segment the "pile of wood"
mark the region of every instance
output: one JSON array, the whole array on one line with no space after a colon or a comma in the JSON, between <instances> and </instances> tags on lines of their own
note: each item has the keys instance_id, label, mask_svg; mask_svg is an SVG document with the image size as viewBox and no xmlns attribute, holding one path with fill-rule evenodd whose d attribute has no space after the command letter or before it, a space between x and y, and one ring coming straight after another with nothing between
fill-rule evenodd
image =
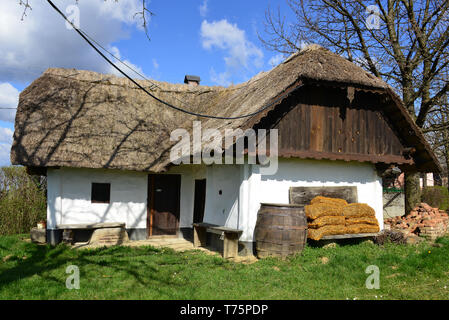
<instances>
[{"instance_id":1,"label":"pile of wood","mask_svg":"<svg viewBox=\"0 0 449 320\"><path fill-rule=\"evenodd\" d=\"M324 236L330 235L351 234L371 233L379 231L379 225L375 216L375 212L371 207L366 204L360 203L354 203L348 204L344 199L322 197L318 196L311 200L310 205L305 205L305 211L308 221L308 238L314 240L319 240Z\"/></svg>"},{"instance_id":2,"label":"pile of wood","mask_svg":"<svg viewBox=\"0 0 449 320\"><path fill-rule=\"evenodd\" d=\"M422 203L416 207L408 214L404 216L398 216L393 218L385 219L384 224L390 227L391 230L399 230L407 236L413 234L425 237L432 241L445 234L449 231L448 225L449 223L449 219L448 215L445 211L434 208L425 203Z\"/></svg>"}]
</instances>

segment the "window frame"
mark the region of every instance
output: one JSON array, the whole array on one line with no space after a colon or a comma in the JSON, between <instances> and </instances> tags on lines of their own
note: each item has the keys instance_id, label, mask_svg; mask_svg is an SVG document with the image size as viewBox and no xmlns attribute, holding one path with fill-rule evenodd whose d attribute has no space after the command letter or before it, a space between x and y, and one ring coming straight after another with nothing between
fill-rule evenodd
<instances>
[{"instance_id":1,"label":"window frame","mask_svg":"<svg viewBox=\"0 0 449 320\"><path fill-rule=\"evenodd\" d=\"M91 185L91 203L100 204L110 204L111 202L111 183L106 182L92 182ZM98 186L100 185L109 189L105 190L95 190L94 192L94 186ZM109 200L97 200L99 195L103 196L103 192L105 192L104 196ZM94 194L97 196L95 200L94 198Z\"/></svg>"}]
</instances>

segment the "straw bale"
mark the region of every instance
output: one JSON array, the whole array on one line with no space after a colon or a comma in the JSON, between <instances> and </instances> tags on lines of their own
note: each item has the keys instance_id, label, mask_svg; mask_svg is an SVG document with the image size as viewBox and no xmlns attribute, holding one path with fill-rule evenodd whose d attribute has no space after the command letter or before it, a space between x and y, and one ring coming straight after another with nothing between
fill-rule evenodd
<instances>
[{"instance_id":1,"label":"straw bale","mask_svg":"<svg viewBox=\"0 0 449 320\"><path fill-rule=\"evenodd\" d=\"M345 227L345 233L350 234L370 233L375 233L380 231L380 229L378 225L366 224L352 224L354 225L349 225Z\"/></svg>"},{"instance_id":2,"label":"straw bale","mask_svg":"<svg viewBox=\"0 0 449 320\"><path fill-rule=\"evenodd\" d=\"M320 240L323 236L332 235L345 234L346 228L344 225L328 225L315 229L308 229L308 238L312 239L313 240Z\"/></svg>"},{"instance_id":3,"label":"straw bale","mask_svg":"<svg viewBox=\"0 0 449 320\"><path fill-rule=\"evenodd\" d=\"M345 223L346 225L363 224L378 225L378 220L374 217L355 217L353 218L347 218L345 219Z\"/></svg>"},{"instance_id":4,"label":"straw bale","mask_svg":"<svg viewBox=\"0 0 449 320\"><path fill-rule=\"evenodd\" d=\"M343 207L341 206L337 206L332 204L322 203L317 203L319 204L307 205L305 207L305 212L308 219L313 220L323 216L341 216L344 214L342 213Z\"/></svg>"},{"instance_id":5,"label":"straw bale","mask_svg":"<svg viewBox=\"0 0 449 320\"><path fill-rule=\"evenodd\" d=\"M345 225L345 217L343 216L323 216L309 222L308 225L309 228L318 228L327 225Z\"/></svg>"},{"instance_id":6,"label":"straw bale","mask_svg":"<svg viewBox=\"0 0 449 320\"><path fill-rule=\"evenodd\" d=\"M375 212L373 208L372 209L369 205L362 203L353 203L351 204L346 205L348 206L343 207L342 212L344 216L348 218L361 217L373 217L375 216Z\"/></svg>"},{"instance_id":7,"label":"straw bale","mask_svg":"<svg viewBox=\"0 0 449 320\"><path fill-rule=\"evenodd\" d=\"M346 200L337 198L333 198L320 196L317 196L311 200L311 204L323 203L332 204L336 205L345 206L348 204Z\"/></svg>"}]
</instances>

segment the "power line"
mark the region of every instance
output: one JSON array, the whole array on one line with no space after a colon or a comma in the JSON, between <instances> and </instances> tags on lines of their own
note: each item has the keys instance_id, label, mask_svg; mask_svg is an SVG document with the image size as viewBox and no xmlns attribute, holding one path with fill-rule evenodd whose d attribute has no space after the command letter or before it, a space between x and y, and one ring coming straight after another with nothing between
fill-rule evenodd
<instances>
[{"instance_id":1,"label":"power line","mask_svg":"<svg viewBox=\"0 0 449 320\"><path fill-rule=\"evenodd\" d=\"M282 94L276 99L262 108L255 112L239 116L231 117L216 116L212 115L203 114L183 109L167 102L157 97L151 93L138 83L122 70L117 66L98 49L89 39L85 34L85 32L76 27L59 9L51 0L46 0L74 29L95 51L113 67L134 84L140 89L157 101L165 105L170 108L187 114L199 117L216 119L227 120L234 120L251 117L256 115L264 111L277 103L283 99L287 94ZM118 60L132 70L129 66L114 56ZM142 76L134 70L133 71Z\"/></svg>"}]
</instances>

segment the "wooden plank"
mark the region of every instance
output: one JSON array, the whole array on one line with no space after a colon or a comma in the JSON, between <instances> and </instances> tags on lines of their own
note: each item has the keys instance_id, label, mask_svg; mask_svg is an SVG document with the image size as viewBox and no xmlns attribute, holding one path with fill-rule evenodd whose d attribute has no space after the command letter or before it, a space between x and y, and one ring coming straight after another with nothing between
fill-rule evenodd
<instances>
[{"instance_id":1,"label":"wooden plank","mask_svg":"<svg viewBox=\"0 0 449 320\"><path fill-rule=\"evenodd\" d=\"M192 225L195 227L203 228L220 231L223 232L242 233L243 231L238 229L212 224L203 222L201 223L193 223Z\"/></svg>"},{"instance_id":2,"label":"wooden plank","mask_svg":"<svg viewBox=\"0 0 449 320\"><path fill-rule=\"evenodd\" d=\"M282 157L295 157L299 158L322 159L339 160L352 161L350 160L365 162L380 163L378 162L387 163L406 164L413 165L414 163L412 159L407 159L403 156L388 155L380 156L373 154L374 155L356 154L348 154L324 152L308 151L293 151L280 149L278 155Z\"/></svg>"},{"instance_id":3,"label":"wooden plank","mask_svg":"<svg viewBox=\"0 0 449 320\"><path fill-rule=\"evenodd\" d=\"M123 229L126 225L126 223L118 222L110 222L108 223L101 223L81 224L62 224L56 225L56 229L67 229L65 230L74 229L91 229L108 228L112 228L123 227Z\"/></svg>"},{"instance_id":4,"label":"wooden plank","mask_svg":"<svg viewBox=\"0 0 449 320\"><path fill-rule=\"evenodd\" d=\"M310 144L310 149L316 151L323 151L323 115L325 107L315 105L311 107L311 121Z\"/></svg>"},{"instance_id":5,"label":"wooden plank","mask_svg":"<svg viewBox=\"0 0 449 320\"><path fill-rule=\"evenodd\" d=\"M347 239L354 238L373 237L378 235L381 233L364 233L362 234L348 234L334 235L324 236L319 240L328 240Z\"/></svg>"},{"instance_id":6,"label":"wooden plank","mask_svg":"<svg viewBox=\"0 0 449 320\"><path fill-rule=\"evenodd\" d=\"M219 226L220 227L212 227L208 229L213 229L219 231L227 233L235 233L240 234L244 231L237 229L231 228Z\"/></svg>"},{"instance_id":7,"label":"wooden plank","mask_svg":"<svg viewBox=\"0 0 449 320\"><path fill-rule=\"evenodd\" d=\"M317 196L322 196L336 198L340 198L345 200L349 203L356 203L358 200L357 187L353 186L336 186L334 187L291 187L289 191L289 200L291 204L309 204L312 199Z\"/></svg>"},{"instance_id":8,"label":"wooden plank","mask_svg":"<svg viewBox=\"0 0 449 320\"><path fill-rule=\"evenodd\" d=\"M301 134L304 135L304 146L303 150L309 150L310 148L310 135L311 119L310 121L311 115L311 110L308 105L302 103L301 107L303 111L303 120L304 124L302 128L303 128Z\"/></svg>"},{"instance_id":9,"label":"wooden plank","mask_svg":"<svg viewBox=\"0 0 449 320\"><path fill-rule=\"evenodd\" d=\"M205 228L212 227L218 227L219 225L207 223L205 222L201 222L199 223L193 223L192 226L197 227L201 227Z\"/></svg>"}]
</instances>

